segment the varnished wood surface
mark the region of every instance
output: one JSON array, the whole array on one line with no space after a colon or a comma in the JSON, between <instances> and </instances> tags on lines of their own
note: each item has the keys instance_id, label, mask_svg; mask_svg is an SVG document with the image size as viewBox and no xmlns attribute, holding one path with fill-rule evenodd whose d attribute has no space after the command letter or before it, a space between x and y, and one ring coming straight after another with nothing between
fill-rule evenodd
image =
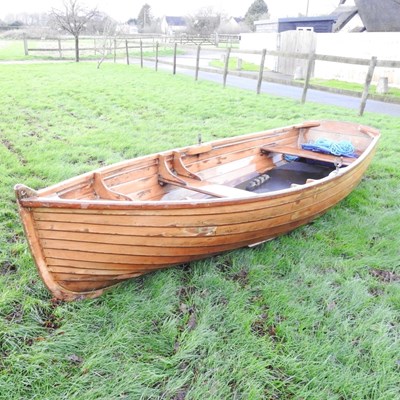
<instances>
[{"instance_id":1,"label":"varnished wood surface","mask_svg":"<svg viewBox=\"0 0 400 400\"><path fill-rule=\"evenodd\" d=\"M27 190L16 189L21 216L30 247L42 279L56 297L68 300L83 297L94 297L100 295L104 289L117 283L155 270L203 258L218 253L270 239L295 229L322 214L350 193L361 179L374 153L379 133L372 128L334 121L314 122L227 139L139 158L100 169L36 192ZM323 179L309 180L303 185L264 194L257 194L234 188L236 184L264 172L285 161L278 151L284 149L284 153L295 152L301 143L319 135L336 139L348 138L354 143L359 156L346 167Z\"/></svg>"}]
</instances>

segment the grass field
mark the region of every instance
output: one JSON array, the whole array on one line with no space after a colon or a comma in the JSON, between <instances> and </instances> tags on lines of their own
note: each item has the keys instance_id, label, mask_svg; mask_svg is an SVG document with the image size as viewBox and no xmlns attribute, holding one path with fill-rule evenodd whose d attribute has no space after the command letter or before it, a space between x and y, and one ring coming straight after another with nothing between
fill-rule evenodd
<instances>
[{"instance_id":1,"label":"grass field","mask_svg":"<svg viewBox=\"0 0 400 400\"><path fill-rule=\"evenodd\" d=\"M54 40L36 40L32 39L28 40L29 55L25 55L23 40L4 40L0 39L0 61L25 61L34 60L39 61L60 60L60 54L58 50L58 41ZM95 41L87 39L80 39L80 49L90 49L80 51L80 60L100 60L105 52L108 59L114 59L114 51L108 52L103 49L104 41L100 39ZM75 55L74 42L71 38L71 40L62 40L62 60L74 60ZM150 43L144 43L143 53L144 57L155 57L155 49L154 45L151 41ZM125 42L120 39L117 43L118 49L116 53L116 58L126 60ZM173 50L170 45L160 44L159 51L159 56L169 56L173 55ZM140 57L139 43L130 42L129 57ZM36 51L33 49L52 49L55 51ZM180 50L176 54L181 54L184 52ZM111 46L109 40L106 47ZM93 51L96 47L97 51Z\"/></svg>"},{"instance_id":2,"label":"grass field","mask_svg":"<svg viewBox=\"0 0 400 400\"><path fill-rule=\"evenodd\" d=\"M121 65L104 64L98 71L95 63L66 64L0 65L0 399L247 399L400 399L400 353L400 202L400 118L367 113L360 119L355 111L309 103L303 106L296 101L252 93L181 76ZM207 140L296 123L307 119L337 119L361 122L382 129L382 138L377 155L361 184L348 198L315 222L275 240L251 249L241 249L202 261L162 271L124 283L97 299L71 303L54 302L39 278L26 244L14 201L13 184L20 183L40 188L102 165L165 149L195 143L199 132Z\"/></svg>"}]
</instances>

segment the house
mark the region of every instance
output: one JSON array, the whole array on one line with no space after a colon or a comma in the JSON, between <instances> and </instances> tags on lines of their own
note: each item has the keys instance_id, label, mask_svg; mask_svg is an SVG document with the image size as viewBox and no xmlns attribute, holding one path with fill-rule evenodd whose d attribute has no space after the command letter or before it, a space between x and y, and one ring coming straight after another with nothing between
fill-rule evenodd
<instances>
[{"instance_id":1,"label":"house","mask_svg":"<svg viewBox=\"0 0 400 400\"><path fill-rule=\"evenodd\" d=\"M187 24L185 18L180 16L165 16L162 18L161 25L161 29L162 33L168 35L172 35L186 31L187 27Z\"/></svg>"},{"instance_id":2,"label":"house","mask_svg":"<svg viewBox=\"0 0 400 400\"><path fill-rule=\"evenodd\" d=\"M218 29L219 34L220 33L233 34L237 34L242 32L246 32L250 31L248 27L245 22L244 18L240 17L230 17L222 20Z\"/></svg>"},{"instance_id":3,"label":"house","mask_svg":"<svg viewBox=\"0 0 400 400\"><path fill-rule=\"evenodd\" d=\"M272 19L268 19L266 20L262 20L254 21L255 29L257 33L261 32L266 33L274 33L278 32L278 20L276 19L270 20Z\"/></svg>"}]
</instances>

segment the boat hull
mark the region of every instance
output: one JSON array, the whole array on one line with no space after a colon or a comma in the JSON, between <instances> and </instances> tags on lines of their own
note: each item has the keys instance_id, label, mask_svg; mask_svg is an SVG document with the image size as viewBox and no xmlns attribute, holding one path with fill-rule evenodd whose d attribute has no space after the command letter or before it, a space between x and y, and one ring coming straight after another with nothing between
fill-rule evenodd
<instances>
[{"instance_id":1,"label":"boat hull","mask_svg":"<svg viewBox=\"0 0 400 400\"><path fill-rule=\"evenodd\" d=\"M247 198L230 198L181 201L138 202L118 201L82 201L71 199L47 200L18 196L20 212L32 254L44 281L55 297L66 300L88 297L97 297L107 288L127 279L133 278L156 270L197 260L226 251L258 243L281 235L309 222L327 211L350 193L360 181L375 152L375 141L365 153L351 165L336 172L325 178L303 185L294 185L287 189Z\"/></svg>"}]
</instances>

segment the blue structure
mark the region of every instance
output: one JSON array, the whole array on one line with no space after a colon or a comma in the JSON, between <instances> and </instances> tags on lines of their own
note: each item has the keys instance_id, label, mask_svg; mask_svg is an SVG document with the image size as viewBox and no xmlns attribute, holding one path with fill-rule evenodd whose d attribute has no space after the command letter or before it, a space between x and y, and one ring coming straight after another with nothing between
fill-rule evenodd
<instances>
[{"instance_id":1,"label":"blue structure","mask_svg":"<svg viewBox=\"0 0 400 400\"><path fill-rule=\"evenodd\" d=\"M278 32L282 32L292 30L296 30L299 28L303 28L312 30L317 33L329 33L333 32L333 26L337 20L336 16L329 15L329 16L306 17L288 18L280 18L278 21Z\"/></svg>"}]
</instances>

